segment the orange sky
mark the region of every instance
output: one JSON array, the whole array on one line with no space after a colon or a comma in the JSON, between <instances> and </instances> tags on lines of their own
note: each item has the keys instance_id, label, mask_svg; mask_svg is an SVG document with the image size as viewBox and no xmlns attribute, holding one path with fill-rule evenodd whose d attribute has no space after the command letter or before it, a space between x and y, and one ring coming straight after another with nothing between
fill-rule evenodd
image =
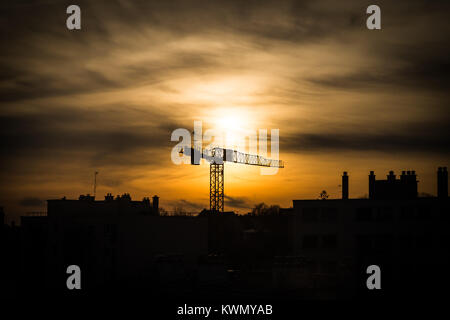
<instances>
[{"instance_id":1,"label":"orange sky","mask_svg":"<svg viewBox=\"0 0 450 320\"><path fill-rule=\"evenodd\" d=\"M1 101L2 147L0 203L13 218L25 212L45 210L45 199L62 197L77 198L79 194L92 193L93 172L98 170L98 195L128 193L135 199L158 194L165 209L181 206L190 211L209 206L209 170L207 166L174 165L170 160L170 152L175 143L170 141L171 132L179 127L192 130L194 120L202 120L206 128L227 123L246 130L280 129L280 157L287 165L274 176L260 175L257 167L226 163L225 172L226 209L246 212L257 202L290 206L293 199L314 198L325 188L333 199L339 196L342 170L350 174L350 197L367 195L367 175L371 169L382 179L391 170L416 170L420 181L418 191L436 194L436 167L449 165L448 132L449 47L447 18L444 11L420 1L411 1L407 10L399 4L381 2L383 27L379 32L365 29L365 6L354 0L338 6L332 1L279 1L256 5L231 1L223 2L186 1L165 3L149 1L97 1L93 3L79 2L82 9L82 31L65 30L65 11L58 2L44 2L40 5L5 3L0 26L4 41L1 56L2 78L0 82Z\"/></svg>"}]
</instances>

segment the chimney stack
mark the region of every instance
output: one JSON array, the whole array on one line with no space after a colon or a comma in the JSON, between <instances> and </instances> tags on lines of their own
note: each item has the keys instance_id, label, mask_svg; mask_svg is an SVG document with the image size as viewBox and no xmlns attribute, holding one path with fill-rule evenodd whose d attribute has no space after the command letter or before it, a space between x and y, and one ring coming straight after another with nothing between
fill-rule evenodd
<instances>
[{"instance_id":1,"label":"chimney stack","mask_svg":"<svg viewBox=\"0 0 450 320\"><path fill-rule=\"evenodd\" d=\"M395 176L394 171L389 171L389 175L387 176L387 180L391 182L394 182L396 178L396 174Z\"/></svg>"},{"instance_id":2,"label":"chimney stack","mask_svg":"<svg viewBox=\"0 0 450 320\"><path fill-rule=\"evenodd\" d=\"M152 199L153 199L152 206L153 204L153 209L155 212L155 213L159 214L159 198L156 194Z\"/></svg>"},{"instance_id":3,"label":"chimney stack","mask_svg":"<svg viewBox=\"0 0 450 320\"><path fill-rule=\"evenodd\" d=\"M343 172L342 181L342 199L344 200L348 199L349 194L348 177L347 172L345 171Z\"/></svg>"},{"instance_id":4,"label":"chimney stack","mask_svg":"<svg viewBox=\"0 0 450 320\"><path fill-rule=\"evenodd\" d=\"M375 179L374 171L370 171L369 180L369 199L373 199L374 197Z\"/></svg>"},{"instance_id":5,"label":"chimney stack","mask_svg":"<svg viewBox=\"0 0 450 320\"><path fill-rule=\"evenodd\" d=\"M438 198L448 198L448 176L447 167L439 167L438 170L437 174L438 194Z\"/></svg>"},{"instance_id":6,"label":"chimney stack","mask_svg":"<svg viewBox=\"0 0 450 320\"><path fill-rule=\"evenodd\" d=\"M113 201L114 199L114 195L113 197L112 193L107 193L107 195L105 197L105 201Z\"/></svg>"}]
</instances>

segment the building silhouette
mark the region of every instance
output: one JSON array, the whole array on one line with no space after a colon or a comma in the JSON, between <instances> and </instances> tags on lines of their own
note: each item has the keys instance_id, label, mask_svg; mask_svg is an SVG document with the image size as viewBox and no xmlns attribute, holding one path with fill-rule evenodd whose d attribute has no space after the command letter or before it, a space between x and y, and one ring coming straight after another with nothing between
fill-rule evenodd
<instances>
[{"instance_id":1,"label":"building silhouette","mask_svg":"<svg viewBox=\"0 0 450 320\"><path fill-rule=\"evenodd\" d=\"M163 294L173 297L204 297L220 299L226 297L260 297L264 298L287 297L310 299L362 298L366 296L393 297L400 295L411 296L425 291L431 297L438 294L440 287L446 285L443 276L450 265L448 178L446 167L437 171L437 197L418 198L418 182L414 171L405 172L397 179L392 170L385 180L376 180L374 171L369 173L369 199L349 199L350 175L345 171L342 176L342 199L293 200L293 207L238 216L232 212L219 213L204 210L196 216L172 216L160 215L158 196L135 202L128 193L118 196L107 194L104 200L96 200L92 195L82 195L76 200L63 199L47 200L47 215L22 216L20 228L3 225L2 231L8 247L7 263L2 265L2 274L9 273L9 286L22 295L41 293L52 295L95 294L110 295L140 293L157 298ZM380 266L382 273L382 292L366 290L367 267L372 264ZM79 265L82 271L82 288L80 292L68 291L66 285L68 265Z\"/></svg>"},{"instance_id":2,"label":"building silhouette","mask_svg":"<svg viewBox=\"0 0 450 320\"><path fill-rule=\"evenodd\" d=\"M438 168L438 197L418 198L417 193L417 179L414 171L404 171L398 180L391 170L386 180L376 180L373 170L369 175L369 199L348 199L348 173L344 172L342 178L342 199L320 200L294 200L292 211L293 219L292 228L294 255L306 256L313 262L314 272L325 277L326 281L322 281L323 285L343 289L339 296L369 294L364 282L365 270L371 264L379 265L384 272L385 283L384 287L389 294L421 294L421 290L425 290L431 294L441 280L439 279L450 265L449 255L450 245L448 234L450 207L447 191L447 181L442 178L447 168Z\"/></svg>"}]
</instances>

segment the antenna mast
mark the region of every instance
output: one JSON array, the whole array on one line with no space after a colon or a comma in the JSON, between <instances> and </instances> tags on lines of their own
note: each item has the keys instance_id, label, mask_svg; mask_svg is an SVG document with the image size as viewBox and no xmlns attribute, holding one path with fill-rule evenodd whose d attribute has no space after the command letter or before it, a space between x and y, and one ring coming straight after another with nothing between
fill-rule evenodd
<instances>
[{"instance_id":1,"label":"antenna mast","mask_svg":"<svg viewBox=\"0 0 450 320\"><path fill-rule=\"evenodd\" d=\"M95 171L94 176L94 189L93 196L94 194L94 199L95 201L96 193L96 186L97 182L96 184L96 179L98 172L99 171Z\"/></svg>"}]
</instances>

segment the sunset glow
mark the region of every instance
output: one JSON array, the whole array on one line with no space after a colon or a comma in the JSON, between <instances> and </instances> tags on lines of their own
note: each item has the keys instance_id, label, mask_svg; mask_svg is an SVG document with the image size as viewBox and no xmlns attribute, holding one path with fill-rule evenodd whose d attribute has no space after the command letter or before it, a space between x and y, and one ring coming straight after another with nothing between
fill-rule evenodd
<instances>
[{"instance_id":1,"label":"sunset glow","mask_svg":"<svg viewBox=\"0 0 450 320\"><path fill-rule=\"evenodd\" d=\"M324 188L333 197L339 197L340 176L345 169L350 175L350 197L367 195L367 173L375 169L381 176L388 172L415 169L419 176L421 191L435 194L435 167L448 165L448 76L434 77L449 53L438 44L448 42L448 26L444 12L432 10L424 16L419 8L411 9L421 23L411 26L411 17L403 15L401 6L386 11L383 19L390 23L388 32L370 32L365 27L364 13L359 5L346 5L332 10L327 2L312 3L299 8L290 2L276 2L261 6L228 2L218 9L211 3L195 6L146 3L131 4L94 2L85 5L84 29L71 33L61 26L60 16L47 13L62 11L56 5L12 7L9 18L35 15L35 10L40 10L41 23L4 26L5 38L11 39L2 51L4 74L0 87L2 98L0 114L8 149L2 153L1 194L5 208L17 217L23 212L44 209L46 198L74 198L93 191L93 172L98 171L97 195L128 193L137 199L156 194L161 197L161 206L170 209L181 204L191 211L208 207L208 167L204 162L201 166L175 165L170 161L170 152L175 143L170 141L171 131L182 127L192 133L194 121L202 121L204 130L217 129L226 135L225 145L245 152L248 148L243 138L262 130L280 129L280 159L285 161L286 167L273 176L261 176L257 168L227 163L226 180L227 209L244 212L260 201L290 207L293 199L316 198ZM38 199L33 206L22 205L27 198Z\"/></svg>"}]
</instances>

